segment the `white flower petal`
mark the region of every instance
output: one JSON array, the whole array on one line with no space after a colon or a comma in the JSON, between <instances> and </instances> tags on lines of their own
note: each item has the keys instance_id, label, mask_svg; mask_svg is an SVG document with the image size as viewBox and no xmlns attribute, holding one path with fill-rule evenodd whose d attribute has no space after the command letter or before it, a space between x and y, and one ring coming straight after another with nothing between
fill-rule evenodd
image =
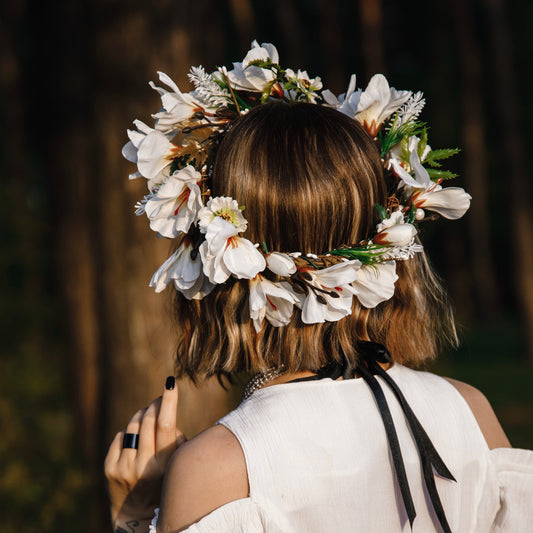
<instances>
[{"instance_id":1,"label":"white flower petal","mask_svg":"<svg viewBox=\"0 0 533 533\"><path fill-rule=\"evenodd\" d=\"M417 233L416 228L411 224L406 223L404 224L398 224L387 228L374 236L373 241L377 244L389 245L399 247L407 246L412 242Z\"/></svg>"},{"instance_id":2,"label":"white flower petal","mask_svg":"<svg viewBox=\"0 0 533 533\"><path fill-rule=\"evenodd\" d=\"M199 226L201 231L205 233L215 217L219 217L232 224L236 229L236 233L245 231L247 227L247 222L243 215L236 200L230 197L216 197L214 198L210 198L206 206L199 211Z\"/></svg>"},{"instance_id":3,"label":"white flower petal","mask_svg":"<svg viewBox=\"0 0 533 533\"><path fill-rule=\"evenodd\" d=\"M210 253L208 249L208 243L205 241L200 245L199 250L203 266L203 271L211 283L216 284L220 284L225 282L231 274L222 260L224 249L220 250L216 255Z\"/></svg>"},{"instance_id":4,"label":"white flower petal","mask_svg":"<svg viewBox=\"0 0 533 533\"><path fill-rule=\"evenodd\" d=\"M214 289L215 285L211 283L201 270L200 273L195 283L189 288L183 289L179 288L176 283L176 287L184 296L184 297L190 300L193 299L198 300L202 299L207 295Z\"/></svg>"},{"instance_id":5,"label":"white flower petal","mask_svg":"<svg viewBox=\"0 0 533 533\"><path fill-rule=\"evenodd\" d=\"M422 165L419 158L418 153L418 146L419 142L417 141L411 152L410 157L410 163L413 170L415 174L416 180L419 184L418 186L427 189L432 183L431 179L428 172Z\"/></svg>"},{"instance_id":6,"label":"white flower petal","mask_svg":"<svg viewBox=\"0 0 533 533\"><path fill-rule=\"evenodd\" d=\"M175 264L175 262L179 254L179 251L176 251L165 261L153 275L149 284L150 287L154 287L156 293L162 292L166 287L172 280L172 270Z\"/></svg>"},{"instance_id":7,"label":"white flower petal","mask_svg":"<svg viewBox=\"0 0 533 533\"><path fill-rule=\"evenodd\" d=\"M227 240L233 236L237 235L238 231L234 225L219 217L215 216L207 227L206 236L206 241L210 255L216 255L225 250L227 244Z\"/></svg>"},{"instance_id":8,"label":"white flower petal","mask_svg":"<svg viewBox=\"0 0 533 533\"><path fill-rule=\"evenodd\" d=\"M404 223L404 214L399 210L393 212L389 217L383 220L378 224L376 228L378 233L385 229L395 225Z\"/></svg>"},{"instance_id":9,"label":"white flower petal","mask_svg":"<svg viewBox=\"0 0 533 533\"><path fill-rule=\"evenodd\" d=\"M381 302L389 300L393 296L395 288L394 285L398 278L396 271L396 263L393 261L384 263L380 263L373 265L365 265L360 268L358 279L351 284L355 290L358 299L363 306L367 308L374 308Z\"/></svg>"},{"instance_id":10,"label":"white flower petal","mask_svg":"<svg viewBox=\"0 0 533 533\"><path fill-rule=\"evenodd\" d=\"M153 131L155 130L140 120L136 118L133 122L139 131L145 135L147 135ZM130 140L132 140L133 141L134 140L130 138Z\"/></svg>"},{"instance_id":11,"label":"white flower petal","mask_svg":"<svg viewBox=\"0 0 533 533\"><path fill-rule=\"evenodd\" d=\"M291 318L294 304L297 300L290 289L290 285L281 286L268 280L259 274L254 279L250 280L250 295L249 300L250 310L250 314L257 332L261 331L263 319L266 317L270 324L276 327L280 327L288 324Z\"/></svg>"},{"instance_id":12,"label":"white flower petal","mask_svg":"<svg viewBox=\"0 0 533 533\"><path fill-rule=\"evenodd\" d=\"M142 175L151 180L159 175L162 171L170 166L172 162L172 156L177 147L169 141L165 135L158 131L154 131L147 135L143 142L140 144L137 156L138 160L138 168Z\"/></svg>"},{"instance_id":13,"label":"white flower petal","mask_svg":"<svg viewBox=\"0 0 533 533\"><path fill-rule=\"evenodd\" d=\"M398 159L394 158L389 160L395 175L403 181L407 186L415 188L420 188L421 184L414 178L402 167L401 163Z\"/></svg>"},{"instance_id":14,"label":"white flower petal","mask_svg":"<svg viewBox=\"0 0 533 533\"><path fill-rule=\"evenodd\" d=\"M198 278L202 275L202 266L199 256L193 261L191 257L192 245L185 241L163 264L156 272L153 276L150 282L150 286L155 288L156 292L160 292L170 283L174 281L176 288L182 292L193 288L197 283Z\"/></svg>"},{"instance_id":15,"label":"white flower petal","mask_svg":"<svg viewBox=\"0 0 533 533\"><path fill-rule=\"evenodd\" d=\"M187 232L197 218L199 210L203 207L201 197L201 191L197 183L201 178L201 174L189 166L172 174L168 179L146 203L144 207L144 211L149 219L151 229L168 238L174 238L181 232Z\"/></svg>"},{"instance_id":16,"label":"white flower petal","mask_svg":"<svg viewBox=\"0 0 533 533\"><path fill-rule=\"evenodd\" d=\"M133 163L137 163L137 149L132 142L133 141L130 141L124 145L121 152L124 158L129 161Z\"/></svg>"},{"instance_id":17,"label":"white flower petal","mask_svg":"<svg viewBox=\"0 0 533 533\"><path fill-rule=\"evenodd\" d=\"M310 273L319 285L330 288L339 287L350 283L357 279L357 272L361 265L361 262L357 260L352 260L339 263L324 269L310 271Z\"/></svg>"},{"instance_id":18,"label":"white flower petal","mask_svg":"<svg viewBox=\"0 0 533 533\"><path fill-rule=\"evenodd\" d=\"M233 70L226 72L228 79L233 87L238 90L244 90L256 92L262 92L275 78L275 74L269 69L265 69L252 65L250 67L249 63L257 60L264 61L270 60L277 64L279 60L278 52L272 44L266 43L259 45L257 41L253 41L251 50L246 55L244 59L241 63L233 63Z\"/></svg>"},{"instance_id":19,"label":"white flower petal","mask_svg":"<svg viewBox=\"0 0 533 533\"><path fill-rule=\"evenodd\" d=\"M422 192L413 194L413 202L415 206L435 212L448 219L457 219L462 217L470 207L471 196L461 188L457 187L448 187L446 188L432 189Z\"/></svg>"},{"instance_id":20,"label":"white flower petal","mask_svg":"<svg viewBox=\"0 0 533 533\"><path fill-rule=\"evenodd\" d=\"M319 303L315 294L313 291L309 291L309 292L303 303L301 315L302 322L306 324L322 323L326 320L325 318L327 309L326 305Z\"/></svg>"},{"instance_id":21,"label":"white flower petal","mask_svg":"<svg viewBox=\"0 0 533 533\"><path fill-rule=\"evenodd\" d=\"M393 88L390 88L387 79L381 74L376 74L371 79L367 87L360 97L357 107L357 111L354 118L363 124L372 136L377 135L379 128L384 121L403 104L408 100L412 93L409 91L398 91Z\"/></svg>"},{"instance_id":22,"label":"white flower petal","mask_svg":"<svg viewBox=\"0 0 533 533\"><path fill-rule=\"evenodd\" d=\"M268 269L275 274L284 277L288 277L296 272L296 265L291 257L284 253L276 252L271 252L266 257L266 261Z\"/></svg>"},{"instance_id":23,"label":"white flower petal","mask_svg":"<svg viewBox=\"0 0 533 533\"><path fill-rule=\"evenodd\" d=\"M264 257L250 241L246 239L238 237L233 237L227 247L223 256L223 260L227 268L232 274L238 278L251 279L266 268L266 263Z\"/></svg>"}]
</instances>

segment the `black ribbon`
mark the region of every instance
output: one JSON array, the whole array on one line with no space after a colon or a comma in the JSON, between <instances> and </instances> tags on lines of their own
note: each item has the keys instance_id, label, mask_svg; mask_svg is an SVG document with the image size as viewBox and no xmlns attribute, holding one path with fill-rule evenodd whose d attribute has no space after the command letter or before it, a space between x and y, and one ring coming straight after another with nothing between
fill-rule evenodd
<instances>
[{"instance_id":1,"label":"black ribbon","mask_svg":"<svg viewBox=\"0 0 533 533\"><path fill-rule=\"evenodd\" d=\"M411 528L416 517L416 513L407 477L398 437L386 398L382 388L375 376L380 376L391 390L401 406L414 439L419 453L424 480L432 505L444 533L452 533L435 484L433 469L442 477L452 481L456 481L438 453L398 386L386 371L378 364L391 362L391 357L385 347L377 343L369 342L360 342L358 346L363 357L364 364L359 362L354 369L347 363L343 365L337 362L332 362L318 371L316 375L297 379L292 382L308 381L326 378L337 379L342 376L347 379L353 376L355 370L368 385L374 397L384 425L402 498Z\"/></svg>"},{"instance_id":2,"label":"black ribbon","mask_svg":"<svg viewBox=\"0 0 533 533\"><path fill-rule=\"evenodd\" d=\"M398 386L390 376L378 363L390 362L391 357L387 350L381 345L373 342L361 342L359 345L365 361L366 365L359 364L356 369L372 390L387 432L390 444L390 437L388 427L390 415L388 407L384 410L380 404L383 400L378 400L375 390L377 385L384 399L383 391L373 375L379 375L390 388L398 401L403 411L419 452L424 480L431 502L443 531L447 533L451 532L436 486L432 468L441 476L452 481L456 481L438 453ZM397 473L405 470L401 453L395 453L391 445L391 450L403 500L411 526L416 515L414 509L410 510L412 502L407 479Z\"/></svg>"}]
</instances>

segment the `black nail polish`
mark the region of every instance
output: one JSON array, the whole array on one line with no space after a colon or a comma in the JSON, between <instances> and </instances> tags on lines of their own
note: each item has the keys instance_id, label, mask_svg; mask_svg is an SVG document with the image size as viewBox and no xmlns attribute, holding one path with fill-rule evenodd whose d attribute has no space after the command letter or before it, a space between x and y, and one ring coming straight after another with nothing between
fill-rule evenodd
<instances>
[{"instance_id":1,"label":"black nail polish","mask_svg":"<svg viewBox=\"0 0 533 533\"><path fill-rule=\"evenodd\" d=\"M165 388L168 390L173 390L175 386L175 380L174 376L170 376L166 378Z\"/></svg>"}]
</instances>

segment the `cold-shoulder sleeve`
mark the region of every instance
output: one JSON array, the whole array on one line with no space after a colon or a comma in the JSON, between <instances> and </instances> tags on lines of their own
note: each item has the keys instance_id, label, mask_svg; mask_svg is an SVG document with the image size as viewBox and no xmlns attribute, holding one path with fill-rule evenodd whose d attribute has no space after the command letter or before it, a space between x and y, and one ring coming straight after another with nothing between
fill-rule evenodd
<instances>
[{"instance_id":1,"label":"cold-shoulder sleeve","mask_svg":"<svg viewBox=\"0 0 533 533\"><path fill-rule=\"evenodd\" d=\"M516 533L530 531L533 523L533 451L508 448L499 448L489 451L489 460L491 469L499 490L499 509L493 522L492 531L496 533L511 532Z\"/></svg>"},{"instance_id":2,"label":"cold-shoulder sleeve","mask_svg":"<svg viewBox=\"0 0 533 533\"><path fill-rule=\"evenodd\" d=\"M477 531L496 533L523 533L530 532L533 521L533 451L509 448L496 448L488 452L487 476L483 493L477 515Z\"/></svg>"},{"instance_id":3,"label":"cold-shoulder sleeve","mask_svg":"<svg viewBox=\"0 0 533 533\"><path fill-rule=\"evenodd\" d=\"M229 503L218 508L185 530L184 533L281 533L282 529L278 526L272 516L263 508L249 498L243 498ZM157 525L158 515L158 509L156 509L155 516L150 526L149 533L158 533Z\"/></svg>"}]
</instances>

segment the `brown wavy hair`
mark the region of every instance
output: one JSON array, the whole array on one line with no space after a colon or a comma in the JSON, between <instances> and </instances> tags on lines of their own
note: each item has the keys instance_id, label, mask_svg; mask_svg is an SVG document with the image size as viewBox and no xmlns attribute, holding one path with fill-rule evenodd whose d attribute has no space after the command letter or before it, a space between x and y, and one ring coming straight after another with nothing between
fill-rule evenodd
<instances>
[{"instance_id":1,"label":"brown wavy hair","mask_svg":"<svg viewBox=\"0 0 533 533\"><path fill-rule=\"evenodd\" d=\"M259 106L234 122L220 144L214 164L212 196L231 196L244 206L248 227L243 236L254 242L266 243L269 250L285 252L324 253L343 244L358 243L371 234L378 220L375 203L386 205L386 190L379 153L374 141L357 122L337 111L323 106L302 103L290 104L278 102ZM248 281L230 278L202 300L189 301L177 292L174 306L179 338L175 371L179 377L186 375L195 381L202 377L227 376L243 371L258 371L282 365L290 372L318 369L332 360L357 362L357 341L368 340L384 344L397 362L413 367L419 367L436 356L442 342L457 342L452 313L446 295L422 252L412 259L397 262L398 279L393 298L372 309L366 309L354 298L352 314L337 322L307 325L302 322L300 311L295 308L290 323L283 327L272 327L265 319L262 331L256 333L249 316L248 297Z\"/></svg>"}]
</instances>

